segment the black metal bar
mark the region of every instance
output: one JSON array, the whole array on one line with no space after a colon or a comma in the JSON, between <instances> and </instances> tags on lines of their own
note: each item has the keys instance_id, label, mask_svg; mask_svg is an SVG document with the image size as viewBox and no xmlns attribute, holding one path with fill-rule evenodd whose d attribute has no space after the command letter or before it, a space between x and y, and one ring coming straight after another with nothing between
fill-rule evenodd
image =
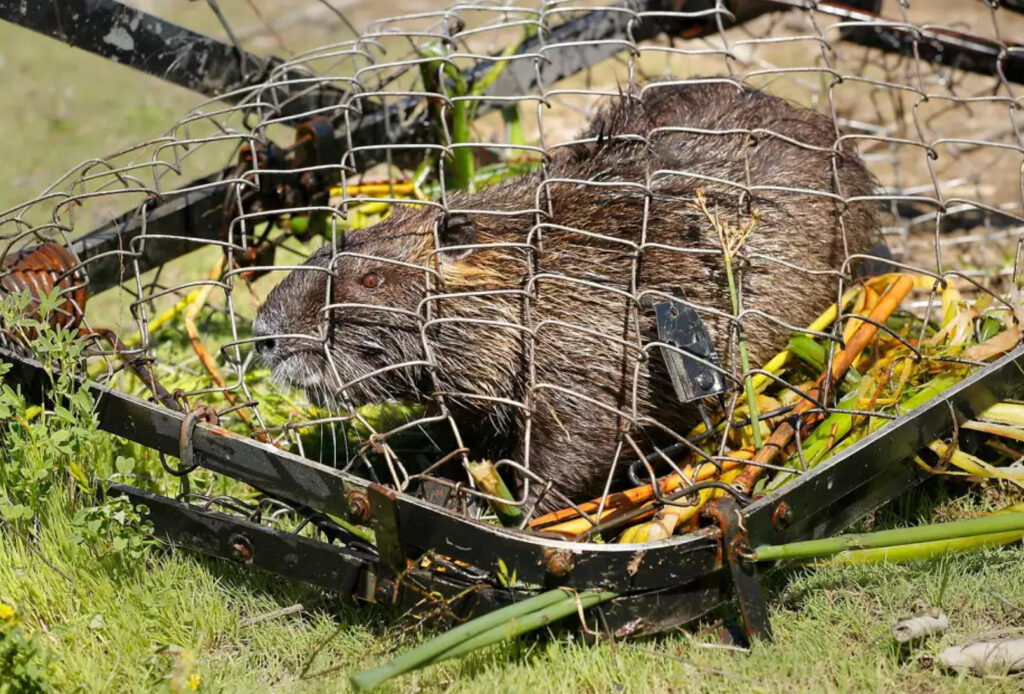
<instances>
[{"instance_id":1,"label":"black metal bar","mask_svg":"<svg viewBox=\"0 0 1024 694\"><path fill-rule=\"evenodd\" d=\"M240 53L232 46L113 0L68 0L50 1L0 0L0 17L73 46L139 70L208 96L219 96L264 75L269 60L247 53Z\"/></svg>"},{"instance_id":2,"label":"black metal bar","mask_svg":"<svg viewBox=\"0 0 1024 694\"><path fill-rule=\"evenodd\" d=\"M169 544L194 550L210 555L257 567L294 580L311 584L348 596L353 595L365 599L374 598L366 592L373 583L366 575L374 569L372 564L347 552L344 548L282 531L227 514L202 508L124 485L112 484L107 487L108 495L125 495L132 503L145 505L158 537Z\"/></svg>"},{"instance_id":3,"label":"black metal bar","mask_svg":"<svg viewBox=\"0 0 1024 694\"><path fill-rule=\"evenodd\" d=\"M519 56L536 54L543 57L536 66L532 60L513 60L509 62L487 92L487 96L511 96L536 93L539 72L541 84L552 84L588 68L627 49L629 45L654 38L662 33L671 35L684 34L690 39L718 32L719 19L725 28L748 21L766 12L776 9L769 0L734 0L721 4L713 0L692 0L681 3L670 0L642 0L618 4L615 9L597 10L568 20L550 28L547 32L524 43L517 52ZM482 61L471 71L471 78L476 79L492 68L490 61Z\"/></svg>"},{"instance_id":4,"label":"black metal bar","mask_svg":"<svg viewBox=\"0 0 1024 694\"><path fill-rule=\"evenodd\" d=\"M643 0L634 12L597 10L555 25L542 36L525 41L516 53L524 58L510 60L488 90L476 113L481 117L501 104L488 98L528 94L536 89L538 69L543 83L554 83L626 49L626 37L638 42L655 36L666 28L676 33L686 30L717 31L714 0L699 0L687 4L685 16L671 18L650 14L638 20L636 13L662 11L662 0ZM89 290L92 295L109 289L135 273L130 261L135 260L141 273L197 248L195 244L173 239L156 240L147 244L143 255L131 251L133 240L145 230L148 235L189 236L201 241L219 238L225 220L219 210L225 196L222 187L208 187L179 196L169 195L167 201L152 201L143 215L138 208L80 238L72 247L86 266L90 275ZM352 127L343 126L336 131L336 138L353 148L375 145L427 143L434 137L434 127L428 114L415 114L422 104L420 97L409 97L384 109L353 94L346 110L362 111L362 115L353 116ZM360 151L352 165L365 169L384 161L387 155L384 146ZM746 0L734 11L741 22L767 10L772 5L766 0ZM494 62L482 60L466 73L469 83L480 79L494 67ZM228 176L228 170L190 183L185 188L197 188ZM1 7L19 0L0 0ZM391 131L401 122L402 132ZM534 54L543 56L535 66Z\"/></svg>"},{"instance_id":5,"label":"black metal bar","mask_svg":"<svg viewBox=\"0 0 1024 694\"><path fill-rule=\"evenodd\" d=\"M848 26L843 29L843 39L866 46L976 73L994 76L1001 74L1010 82L1024 83L1024 45L1015 43L1002 44L993 40L937 27L911 27L900 21L890 19L859 8L853 2L847 3L815 2L810 9L851 22L863 22L865 26ZM808 9L807 3L802 0L771 0L778 5Z\"/></svg>"},{"instance_id":6,"label":"black metal bar","mask_svg":"<svg viewBox=\"0 0 1024 694\"><path fill-rule=\"evenodd\" d=\"M895 421L827 462L745 509L746 523L752 544L776 543L822 536L836 532L912 485L916 478L907 474L903 461L951 428L950 405L967 417L1002 399L1019 398L1024 391L1024 348L1020 348L951 388L942 396ZM402 547L407 557L415 558L431 550L497 574L501 563L527 583L546 584L556 572L559 583L578 588L602 586L618 590L638 591L681 585L722 568L717 542L704 536L684 536L646 545L571 543L537 533L514 531L459 517L417 498L395 492ZM347 490L366 490L367 481L264 444L200 424L194 428L193 457L200 465L306 507L344 517L348 510ZM180 455L178 439L185 416L126 394L92 385L101 428L171 455ZM27 398L39 402L44 396L47 379L39 364L0 349L0 358L14 364L4 379L21 387ZM781 502L787 505L786 513L778 512Z\"/></svg>"},{"instance_id":7,"label":"black metal bar","mask_svg":"<svg viewBox=\"0 0 1024 694\"><path fill-rule=\"evenodd\" d=\"M470 586L437 573L420 570L407 571L400 584L376 576L376 562L346 552L344 548L277 530L225 513L206 509L120 484L109 484L107 494L127 496L132 503L145 505L157 538L174 547L182 547L216 558L248 564L290 580L303 582L365 602L398 602L408 608L421 601L424 595L442 595L447 602L446 612L467 619L525 597L531 593L478 585ZM632 638L664 632L700 617L728 598L730 593L722 572L683 585L624 595L603 607L607 625L616 638Z\"/></svg>"},{"instance_id":8,"label":"black metal bar","mask_svg":"<svg viewBox=\"0 0 1024 694\"><path fill-rule=\"evenodd\" d=\"M595 10L562 22L523 42L511 57L502 61L504 65L500 73L481 98L476 113L479 118L504 104L494 98L520 96L537 93L538 83L551 84L577 73L627 49L630 44L653 38L662 33L676 34L686 31L694 37L716 32L718 27L715 17L721 15L723 25L731 26L727 9L720 8L715 0L690 0L681 11L671 0L635 0L619 3L612 9ZM422 97L408 98L388 108L365 113L351 130L341 127L336 136L354 147L371 144L418 143L431 141L435 130L429 114L421 113ZM732 13L740 23L774 8L769 0L734 0ZM472 84L483 78L496 66L493 60L479 60L464 76L467 83ZM355 165L359 168L367 168L384 160L384 151L360 151ZM361 104L360 96L354 94L350 104L357 109ZM389 130L400 123L403 131L399 133Z\"/></svg>"},{"instance_id":9,"label":"black metal bar","mask_svg":"<svg viewBox=\"0 0 1024 694\"><path fill-rule=\"evenodd\" d=\"M926 477L912 462L912 456L952 429L954 416L973 417L996 402L1021 398L1024 394L1024 347L1020 347L992 364L985 367L919 408L888 424L844 451L829 462L805 473L800 478L754 502L745 511L750 538L753 545L782 543L823 537L839 531Z\"/></svg>"},{"instance_id":10,"label":"black metal bar","mask_svg":"<svg viewBox=\"0 0 1024 694\"><path fill-rule=\"evenodd\" d=\"M655 590L618 597L610 603L598 607L604 614L605 620L614 637L621 639L648 636L669 631L701 617L719 605L728 601L732 593L727 571L720 571L679 586L668 586Z\"/></svg>"},{"instance_id":11,"label":"black metal bar","mask_svg":"<svg viewBox=\"0 0 1024 694\"><path fill-rule=\"evenodd\" d=\"M224 231L224 186L208 185L229 176L231 169L191 182L188 187L200 189L175 194L163 201L154 198L143 206L129 211L112 221L72 242L69 246L88 274L88 291L92 296L135 277L135 261L140 274L202 247L199 242L218 240ZM178 238L155 238L148 241L141 237L161 235L190 238L192 243Z\"/></svg>"},{"instance_id":12,"label":"black metal bar","mask_svg":"<svg viewBox=\"0 0 1024 694\"><path fill-rule=\"evenodd\" d=\"M242 88L257 85L265 80L270 70L282 64L280 59L257 56L216 39L196 32L115 0L0 0L0 18L61 41L75 47L117 62L210 97L221 97ZM303 85L290 94L288 86L274 84L273 89L284 115L294 115L342 100L344 92L328 84ZM249 95L243 93L228 100L237 102Z\"/></svg>"},{"instance_id":13,"label":"black metal bar","mask_svg":"<svg viewBox=\"0 0 1024 694\"><path fill-rule=\"evenodd\" d=\"M1000 8L1019 13L1024 13L1024 0L1000 0Z\"/></svg>"},{"instance_id":14,"label":"black metal bar","mask_svg":"<svg viewBox=\"0 0 1024 694\"><path fill-rule=\"evenodd\" d=\"M397 602L410 608L427 594L444 596L450 613L465 620L529 595L482 585L470 586L437 573L418 570L408 571L400 584L378 577L376 563L368 558L346 552L344 548L277 530L228 514L175 500L121 484L109 484L107 494L124 496L148 509L147 519L153 524L156 537L170 546L197 551L211 557L248 564L290 580L308 583L362 602ZM625 594L602 608L607 626L616 638L633 638L661 633L680 626L700 617L728 599L731 593L723 571L679 586L673 585L645 592Z\"/></svg>"},{"instance_id":15,"label":"black metal bar","mask_svg":"<svg viewBox=\"0 0 1024 694\"><path fill-rule=\"evenodd\" d=\"M153 524L156 537L171 546L189 549L213 557L254 566L287 579L317 586L340 595L351 603L368 602L398 603L410 608L422 602L425 595L442 596L448 613L467 618L487 612L530 593L464 583L437 573L418 569L407 572L400 583L376 576L376 562L342 547L282 531L235 516L175 500L121 484L109 484L106 489L108 496L122 495L148 509L147 519Z\"/></svg>"},{"instance_id":16,"label":"black metal bar","mask_svg":"<svg viewBox=\"0 0 1024 694\"><path fill-rule=\"evenodd\" d=\"M717 569L717 543L708 537L686 536L648 546L572 543L535 533L509 530L460 517L406 494L395 492L402 546L408 558L417 558L429 550L458 559L496 575L502 563L526 583L543 584L551 578L551 551L567 554L569 571L559 583L580 588L603 586L625 590L644 590L682 584ZM192 434L193 462L210 470L244 482L268 494L314 510L345 517L349 510L348 490L367 491L368 481L259 442L199 423ZM180 456L179 438L186 415L96 384L89 385L96 402L96 415L101 429L170 455ZM39 363L0 349L0 361L13 363L3 380L20 387L27 400L37 403L45 401L48 378Z\"/></svg>"}]
</instances>

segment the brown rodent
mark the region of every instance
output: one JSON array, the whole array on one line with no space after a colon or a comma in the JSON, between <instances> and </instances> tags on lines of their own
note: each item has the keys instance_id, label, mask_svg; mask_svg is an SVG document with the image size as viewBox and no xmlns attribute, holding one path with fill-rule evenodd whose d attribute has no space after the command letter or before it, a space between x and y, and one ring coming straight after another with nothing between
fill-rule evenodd
<instances>
[{"instance_id":1,"label":"brown rodent","mask_svg":"<svg viewBox=\"0 0 1024 694\"><path fill-rule=\"evenodd\" d=\"M868 251L879 227L868 202L847 200L873 195L875 182L856 155L840 146L832 119L769 95L722 80L684 84L652 83L609 100L575 142L551 150L543 181L540 173L506 180L471 194L451 194L447 214L433 207L396 207L390 219L339 238L337 249L322 247L271 291L253 324L258 350L278 381L303 388L316 397L357 404L393 398L443 401L474 458L512 458L574 500L601 495L614 459L619 473L636 454L623 432L644 448L685 435L696 420L695 408L679 404L662 361L653 314L640 299L664 300L681 286L686 301L698 307L727 372L738 373L730 298L720 243L711 219L692 204L700 189L713 216L739 227L758 216L740 257L734 258L753 368L783 346L791 332L778 323L805 327L834 300L846 257ZM555 494L540 499L541 509L564 504Z\"/></svg>"}]
</instances>

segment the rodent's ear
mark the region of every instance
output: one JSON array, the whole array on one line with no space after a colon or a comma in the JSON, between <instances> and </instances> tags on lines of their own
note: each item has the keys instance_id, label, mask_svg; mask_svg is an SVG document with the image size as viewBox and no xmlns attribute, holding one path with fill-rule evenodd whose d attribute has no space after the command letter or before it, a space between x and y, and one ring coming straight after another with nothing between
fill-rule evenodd
<instances>
[{"instance_id":1,"label":"rodent's ear","mask_svg":"<svg viewBox=\"0 0 1024 694\"><path fill-rule=\"evenodd\" d=\"M465 214L445 215L438 219L438 236L440 247L439 257L442 263L449 264L458 262L470 256L476 250L472 248L465 248L477 242L477 233L474 223Z\"/></svg>"}]
</instances>

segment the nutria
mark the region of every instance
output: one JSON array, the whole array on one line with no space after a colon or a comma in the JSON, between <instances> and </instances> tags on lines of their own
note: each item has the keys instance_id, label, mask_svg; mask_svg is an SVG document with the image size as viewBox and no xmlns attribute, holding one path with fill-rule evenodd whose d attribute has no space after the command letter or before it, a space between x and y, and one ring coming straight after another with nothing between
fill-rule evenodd
<instances>
[{"instance_id":1,"label":"nutria","mask_svg":"<svg viewBox=\"0 0 1024 694\"><path fill-rule=\"evenodd\" d=\"M738 373L730 298L719 240L709 216L694 205L699 190L713 216L740 227L758 218L740 257L735 259L752 364L756 367L784 345L790 331L777 323L805 327L834 300L845 258L868 250L879 228L871 207L860 199L875 192L873 179L856 155L838 143L832 119L754 89L717 80L685 84L653 83L621 93L602 107L576 141L551 149L545 172L505 180L472 194L450 194L446 212L434 207L395 207L392 215L374 226L339 236L337 250L321 248L270 292L252 327L258 350L278 381L348 403L417 398L444 402L473 458L510 458L524 464L573 500L601 495L613 461L637 457L622 432L644 447L685 435L696 421L696 408L678 401L658 348L648 347L658 334L648 298L663 302L680 289L686 302L698 307L726 372ZM541 509L565 504L550 493L540 500Z\"/></svg>"}]
</instances>

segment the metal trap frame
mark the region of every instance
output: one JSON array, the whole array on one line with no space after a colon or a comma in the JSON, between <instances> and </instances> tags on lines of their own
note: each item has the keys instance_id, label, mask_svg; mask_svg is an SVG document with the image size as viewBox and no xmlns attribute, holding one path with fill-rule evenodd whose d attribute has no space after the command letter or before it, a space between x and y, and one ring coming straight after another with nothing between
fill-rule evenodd
<instances>
[{"instance_id":1,"label":"metal trap frame","mask_svg":"<svg viewBox=\"0 0 1024 694\"><path fill-rule=\"evenodd\" d=\"M266 496L254 506L226 498L164 497L118 483L106 489L148 506L157 535L170 544L242 563L324 588L352 601L438 608L463 617L551 587L615 590L620 596L601 608L608 630L618 638L658 633L698 618L737 593L749 634L770 633L755 569L744 550L756 545L822 537L842 530L928 476L910 460L923 446L995 403L1024 394L1024 348L1018 348L920 408L902 416L821 465L742 507L729 497L717 504L718 527L641 545L563 541L541 533L493 526L449 511L438 505L201 421L208 412L182 410L166 391L150 401L91 382L101 429L180 459L182 476L198 466L246 483ZM274 174L263 174L266 185L284 186L305 205L323 204L323 182L304 180L286 170L310 168L359 152L359 168L369 168L391 155L370 145L386 142L396 146L429 143L434 135L418 94L384 108L308 76L285 60L263 58L112 0L25 4L18 0L0 0L1 18L203 94L243 106L255 91L307 145L286 156L268 144L247 154ZM515 51L539 59L512 61L488 89L478 115L531 85L556 82L645 41L665 34L690 39L736 27L765 14L809 4L792 0L638 0L591 10L547 27ZM191 251L199 241L221 241L226 214L223 190L212 184L239 175L235 166L195 180L184 194L165 200L159 197L68 243L75 267L54 267L54 285L85 267L92 296ZM843 41L1024 85L1024 47L878 16L879 1L811 3L813 10L840 18ZM46 401L46 373L38 362L18 352L0 348L0 359L15 365L5 378L38 404ZM978 209L943 209L947 225L970 227ZM330 515L373 528L376 544L369 544L332 520ZM296 531L278 530L273 519L282 510L304 519ZM341 104L345 115L339 125L314 116ZM482 61L464 77L470 83L483 79L490 63ZM260 248L244 247L254 265L266 264ZM109 41L111 34L131 26L129 41ZM1022 11L1018 3L1005 3L1001 10ZM914 199L899 202L913 213ZM571 46L573 50L551 51L550 46ZM299 533L315 527L314 538Z\"/></svg>"}]
</instances>

